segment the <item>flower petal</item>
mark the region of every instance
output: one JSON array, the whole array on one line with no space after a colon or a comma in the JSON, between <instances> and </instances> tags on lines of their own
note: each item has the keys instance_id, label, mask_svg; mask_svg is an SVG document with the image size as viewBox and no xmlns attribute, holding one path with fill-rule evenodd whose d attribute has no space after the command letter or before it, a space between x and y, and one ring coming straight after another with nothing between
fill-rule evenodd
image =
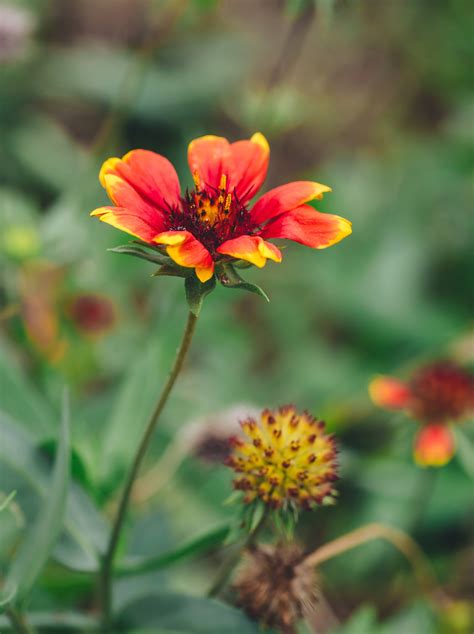
<instances>
[{"instance_id":1,"label":"flower petal","mask_svg":"<svg viewBox=\"0 0 474 634\"><path fill-rule=\"evenodd\" d=\"M260 268L266 264L267 258L279 263L282 258L280 250L274 245L265 241L259 236L252 236L244 235L237 238L226 241L218 247L217 252L224 255L228 255L237 259L241 259L249 262Z\"/></svg>"},{"instance_id":2,"label":"flower petal","mask_svg":"<svg viewBox=\"0 0 474 634\"><path fill-rule=\"evenodd\" d=\"M160 230L163 225L156 222L150 224L145 215L138 212L132 211L127 208L107 206L99 208L91 212L90 216L97 216L101 221L105 222L146 242L152 242L154 238Z\"/></svg>"},{"instance_id":3,"label":"flower petal","mask_svg":"<svg viewBox=\"0 0 474 634\"><path fill-rule=\"evenodd\" d=\"M235 189L240 203L244 204L250 200L262 186L267 174L270 152L269 144L264 136L260 133L255 133L250 140L243 140L230 144L231 162L231 169L228 175L230 187Z\"/></svg>"},{"instance_id":4,"label":"flower petal","mask_svg":"<svg viewBox=\"0 0 474 634\"><path fill-rule=\"evenodd\" d=\"M222 174L229 172L230 145L226 138L212 135L207 135L191 141L188 147L188 159L189 167L198 188L209 187L215 189L219 189Z\"/></svg>"},{"instance_id":5,"label":"flower petal","mask_svg":"<svg viewBox=\"0 0 474 634\"><path fill-rule=\"evenodd\" d=\"M290 211L314 199L321 199L324 193L332 191L330 187L315 182L307 181L296 181L278 187L271 190L265 194L256 202L251 211L252 220L257 224L261 224L268 221L285 212Z\"/></svg>"},{"instance_id":6,"label":"flower petal","mask_svg":"<svg viewBox=\"0 0 474 634\"><path fill-rule=\"evenodd\" d=\"M168 255L179 265L185 267L194 268L198 279L203 283L207 281L213 276L214 270L214 262L210 254L204 246L188 231L167 231L159 234L154 237L154 241L158 244L166 246Z\"/></svg>"},{"instance_id":7,"label":"flower petal","mask_svg":"<svg viewBox=\"0 0 474 634\"><path fill-rule=\"evenodd\" d=\"M283 214L268 223L260 233L265 238L286 238L313 248L322 249L333 245L349 235L352 231L350 222L344 218L331 214L320 213L308 205L304 205L289 212Z\"/></svg>"},{"instance_id":8,"label":"flower petal","mask_svg":"<svg viewBox=\"0 0 474 634\"><path fill-rule=\"evenodd\" d=\"M110 158L103 164L99 177L103 186L108 190L109 186L108 181L110 175L118 176L124 180L147 202L152 206L164 211L180 205L180 186L178 177L172 164L164 157L151 151L138 149L128 152L122 159L116 158ZM126 205L119 203L121 207Z\"/></svg>"},{"instance_id":9,"label":"flower petal","mask_svg":"<svg viewBox=\"0 0 474 634\"><path fill-rule=\"evenodd\" d=\"M250 140L243 140L230 144L225 138L211 135L204 136L194 140L190 144L188 150L188 158L189 166L197 187L202 189L207 188L215 191L222 185L222 175L226 177L226 190L231 193L235 190L240 201L243 205L254 196L265 180L269 161L269 145L262 133L255 133Z\"/></svg>"},{"instance_id":10,"label":"flower petal","mask_svg":"<svg viewBox=\"0 0 474 634\"><path fill-rule=\"evenodd\" d=\"M403 382L393 377L387 376L378 376L369 383L369 393L372 400L376 405L387 409L405 409L409 405L411 398L411 392L409 386Z\"/></svg>"},{"instance_id":11,"label":"flower petal","mask_svg":"<svg viewBox=\"0 0 474 634\"><path fill-rule=\"evenodd\" d=\"M143 220L149 227L154 227L154 236L164 229L164 217L162 211L157 207L143 198L141 194L124 179L112 173L106 173L102 178L109 196L115 205L123 210L127 210L129 214ZM100 215L96 209L91 215Z\"/></svg>"},{"instance_id":12,"label":"flower petal","mask_svg":"<svg viewBox=\"0 0 474 634\"><path fill-rule=\"evenodd\" d=\"M441 467L448 463L454 454L455 450L455 441L452 433L448 426L443 424L433 423L424 426L416 436L414 446L414 458L418 465L425 466Z\"/></svg>"}]
</instances>

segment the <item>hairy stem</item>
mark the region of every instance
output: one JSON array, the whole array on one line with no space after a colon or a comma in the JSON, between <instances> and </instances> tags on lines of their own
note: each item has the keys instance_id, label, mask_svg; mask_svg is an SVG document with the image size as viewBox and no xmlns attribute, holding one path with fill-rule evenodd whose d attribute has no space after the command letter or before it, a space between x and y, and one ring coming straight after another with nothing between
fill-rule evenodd
<instances>
[{"instance_id":1,"label":"hairy stem","mask_svg":"<svg viewBox=\"0 0 474 634\"><path fill-rule=\"evenodd\" d=\"M192 339L195 329L197 318L193 313L189 312L188 318L183 337L170 373L155 407L146 426L144 433L127 476L125 484L119 503L116 517L112 529L107 549L102 561L100 577L100 588L103 617L103 631L110 631L111 605L111 584L113 563L127 511L133 486L158 421L182 367Z\"/></svg>"}]
</instances>

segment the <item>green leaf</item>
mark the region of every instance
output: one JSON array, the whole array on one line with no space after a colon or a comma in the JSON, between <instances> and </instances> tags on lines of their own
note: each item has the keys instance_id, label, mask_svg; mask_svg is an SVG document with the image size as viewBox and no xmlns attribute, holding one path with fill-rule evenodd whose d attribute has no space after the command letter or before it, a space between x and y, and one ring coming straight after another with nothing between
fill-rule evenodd
<instances>
[{"instance_id":1,"label":"green leaf","mask_svg":"<svg viewBox=\"0 0 474 634\"><path fill-rule=\"evenodd\" d=\"M12 602L16 595L17 591L17 590L16 586L12 586L11 588L7 589L3 592L3 595L1 599L0 597L0 608L3 608L7 606ZM9 625L9 621L5 624L5 625ZM0 620L0 624L1 626L1 622Z\"/></svg>"},{"instance_id":2,"label":"green leaf","mask_svg":"<svg viewBox=\"0 0 474 634\"><path fill-rule=\"evenodd\" d=\"M129 255L155 263L163 265L169 265L173 262L170 258L162 254L157 251L149 252L141 248L129 245L123 245L107 249L111 252Z\"/></svg>"},{"instance_id":3,"label":"green leaf","mask_svg":"<svg viewBox=\"0 0 474 634\"><path fill-rule=\"evenodd\" d=\"M96 631L98 628L98 622L94 617L78 613L54 611L55 612L28 612L28 622L32 627L39 628L43 628L64 634L65 631L74 630L82 632ZM4 628L8 629L12 626L6 616L0 616L0 630L3 634Z\"/></svg>"},{"instance_id":4,"label":"green leaf","mask_svg":"<svg viewBox=\"0 0 474 634\"><path fill-rule=\"evenodd\" d=\"M167 372L175 351L176 344L172 337L164 339L160 337L156 337L149 340L146 347L137 354L137 358L131 362L127 373L118 388L112 409L103 428L100 471L99 475L101 482L109 488L115 489L120 486L125 468L132 458L137 444L157 397L161 384L165 380Z\"/></svg>"},{"instance_id":5,"label":"green leaf","mask_svg":"<svg viewBox=\"0 0 474 634\"><path fill-rule=\"evenodd\" d=\"M80 173L86 157L81 144L74 141L74 137L53 119L43 115L32 114L19 126L15 126L9 133L11 149L26 173L30 173L48 185L60 191L70 183L70 175ZM52 149L45 158L44 149L46 145Z\"/></svg>"},{"instance_id":6,"label":"green leaf","mask_svg":"<svg viewBox=\"0 0 474 634\"><path fill-rule=\"evenodd\" d=\"M455 433L458 459L467 475L474 480L474 442L465 431L456 426Z\"/></svg>"},{"instance_id":7,"label":"green leaf","mask_svg":"<svg viewBox=\"0 0 474 634\"><path fill-rule=\"evenodd\" d=\"M133 627L156 628L193 634L257 634L261 631L258 625L249 619L240 611L216 600L194 597L176 593L161 593L159 594L151 594L128 605L118 616L119 625L123 627ZM266 630L267 634L271 634L269 630Z\"/></svg>"},{"instance_id":8,"label":"green leaf","mask_svg":"<svg viewBox=\"0 0 474 634\"><path fill-rule=\"evenodd\" d=\"M49 558L63 525L70 474L70 427L69 406L66 395L64 399L59 443L48 496L40 512L39 517L21 545L7 575L6 584L7 590L16 588L15 602L21 601L28 595L43 567Z\"/></svg>"},{"instance_id":9,"label":"green leaf","mask_svg":"<svg viewBox=\"0 0 474 634\"><path fill-rule=\"evenodd\" d=\"M10 490L15 487L18 491L16 501L29 521L33 521L32 511L46 503L50 494L50 468L47 459L38 449L34 442L18 423L14 422L5 414L0 411L0 488ZM73 483L69 489L63 532L53 551L53 557L69 568L84 571L94 571L98 568L100 556L106 544L108 529L105 521L89 498L79 486Z\"/></svg>"},{"instance_id":10,"label":"green leaf","mask_svg":"<svg viewBox=\"0 0 474 634\"><path fill-rule=\"evenodd\" d=\"M4 511L9 505L11 501L12 501L16 494L16 490L13 490L0 504L0 512Z\"/></svg>"},{"instance_id":11,"label":"green leaf","mask_svg":"<svg viewBox=\"0 0 474 634\"><path fill-rule=\"evenodd\" d=\"M195 275L185 278L185 287L186 297L190 311L197 316L199 315L205 297L215 289L216 283L214 275L209 281L202 283L200 282Z\"/></svg>"},{"instance_id":12,"label":"green leaf","mask_svg":"<svg viewBox=\"0 0 474 634\"><path fill-rule=\"evenodd\" d=\"M54 411L49 404L26 378L20 368L2 345L0 349L0 371L1 403L2 411L10 415L24 429L30 430L36 437L42 437L54 431L56 417Z\"/></svg>"},{"instance_id":13,"label":"green leaf","mask_svg":"<svg viewBox=\"0 0 474 634\"><path fill-rule=\"evenodd\" d=\"M375 609L371 606L363 606L353 614L346 623L334 631L334 634L375 634L379 631L377 623L377 619Z\"/></svg>"},{"instance_id":14,"label":"green leaf","mask_svg":"<svg viewBox=\"0 0 474 634\"><path fill-rule=\"evenodd\" d=\"M160 569L189 557L196 556L205 552L217 545L223 543L229 531L229 525L225 524L220 526L197 537L177 548L169 552L159 554L155 557L129 557L124 559L119 566L118 573L122 575L143 573Z\"/></svg>"},{"instance_id":15,"label":"green leaf","mask_svg":"<svg viewBox=\"0 0 474 634\"><path fill-rule=\"evenodd\" d=\"M244 290L258 295L264 298L268 302L271 300L263 289L257 285L246 281L236 272L232 264L224 264L222 267L222 271L219 276L219 280L225 288Z\"/></svg>"}]
</instances>

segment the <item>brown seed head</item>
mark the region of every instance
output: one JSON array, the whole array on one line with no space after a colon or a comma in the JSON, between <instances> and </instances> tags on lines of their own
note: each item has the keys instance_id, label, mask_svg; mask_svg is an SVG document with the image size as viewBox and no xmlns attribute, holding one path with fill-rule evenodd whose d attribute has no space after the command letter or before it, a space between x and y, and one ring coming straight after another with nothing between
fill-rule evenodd
<instances>
[{"instance_id":1,"label":"brown seed head","mask_svg":"<svg viewBox=\"0 0 474 634\"><path fill-rule=\"evenodd\" d=\"M293 634L297 623L302 617L304 612L311 610L317 601L316 580L313 569L303 563L303 551L295 544L281 545L261 545L245 554L243 564L237 576L234 586L239 604L252 618L269 627L276 627L285 634Z\"/></svg>"}]
</instances>

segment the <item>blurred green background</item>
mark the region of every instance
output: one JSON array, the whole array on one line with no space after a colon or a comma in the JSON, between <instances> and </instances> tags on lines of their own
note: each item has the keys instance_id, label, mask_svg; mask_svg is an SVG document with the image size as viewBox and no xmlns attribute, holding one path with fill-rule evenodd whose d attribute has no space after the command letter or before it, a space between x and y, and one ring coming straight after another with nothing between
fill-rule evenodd
<instances>
[{"instance_id":1,"label":"blurred green background","mask_svg":"<svg viewBox=\"0 0 474 634\"><path fill-rule=\"evenodd\" d=\"M47 491L38 483L55 443L63 385L71 389L75 488L70 494L67 528L31 601L35 610L58 606L93 610L91 576L106 531L103 516L110 513L149 412L173 357L187 313L181 279L152 277L152 264L107 252L107 248L126 243L129 237L88 217L89 212L107 201L96 176L103 160L140 146L166 155L177 167L182 183L188 182L186 146L193 137L212 132L237 140L261 130L271 143L271 162L266 188L297 179L314 179L334 189L317 208L352 219L354 235L324 252L288 244L282 264L246 271L248 279L264 287L272 301L220 287L206 300L187 367L165 412L147 462L150 468L167 451L165 467L157 476L157 495L136 503L126 547L131 555L155 556L228 519L235 511L223 503L231 491L231 474L202 451L206 442L189 423L203 418L213 451L228 407L271 406L290 401L324 419L340 439L342 474L339 505L303 515L298 534L308 549L369 521L387 522L412 533L429 555L441 580L460 604L439 619L421 597L405 561L386 544L370 544L323 567L322 588L339 619L346 622L345 634L469 632L466 602L473 601L473 499L468 450L439 472L419 469L412 462L411 445L417 424L372 408L366 386L376 372L402 375L427 359L449 356L464 364L472 363L472 193L474 95L472 89L474 5L468 0L222 0L1 0L0 7L0 403L4 449L0 462L0 492L18 491L14 502L0 518L2 571ZM167 569L120 580L115 588L117 605L133 614L133 602L145 596L169 591L203 595L221 558L215 553ZM11 442L22 448L11 461ZM135 612L133 627L146 627Z\"/></svg>"}]
</instances>

